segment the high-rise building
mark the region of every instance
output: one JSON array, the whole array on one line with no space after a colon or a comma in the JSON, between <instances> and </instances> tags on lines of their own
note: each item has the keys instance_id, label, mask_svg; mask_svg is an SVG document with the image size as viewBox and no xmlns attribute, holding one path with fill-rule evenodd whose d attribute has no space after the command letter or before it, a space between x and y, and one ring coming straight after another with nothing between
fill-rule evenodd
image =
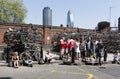
<instances>
[{"instance_id":1,"label":"high-rise building","mask_svg":"<svg viewBox=\"0 0 120 79\"><path fill-rule=\"evenodd\" d=\"M52 11L49 7L45 7L43 10L43 25L46 26L52 26Z\"/></svg>"},{"instance_id":2,"label":"high-rise building","mask_svg":"<svg viewBox=\"0 0 120 79\"><path fill-rule=\"evenodd\" d=\"M70 27L74 27L74 21L73 16L70 10L69 10L67 14L67 26Z\"/></svg>"}]
</instances>

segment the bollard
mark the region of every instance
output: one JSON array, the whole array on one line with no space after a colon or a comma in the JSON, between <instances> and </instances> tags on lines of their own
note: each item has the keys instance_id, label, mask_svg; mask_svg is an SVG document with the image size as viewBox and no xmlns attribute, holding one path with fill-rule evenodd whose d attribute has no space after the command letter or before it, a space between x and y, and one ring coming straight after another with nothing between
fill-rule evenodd
<instances>
[{"instance_id":1,"label":"bollard","mask_svg":"<svg viewBox=\"0 0 120 79\"><path fill-rule=\"evenodd\" d=\"M40 56L43 60L43 46L41 46L41 56Z\"/></svg>"},{"instance_id":2,"label":"bollard","mask_svg":"<svg viewBox=\"0 0 120 79\"><path fill-rule=\"evenodd\" d=\"M108 61L107 60L107 51L105 47L104 52L104 62Z\"/></svg>"},{"instance_id":3,"label":"bollard","mask_svg":"<svg viewBox=\"0 0 120 79\"><path fill-rule=\"evenodd\" d=\"M39 64L44 64L43 55L43 47L41 45L41 50L40 55L41 53L40 59L38 63Z\"/></svg>"},{"instance_id":4,"label":"bollard","mask_svg":"<svg viewBox=\"0 0 120 79\"><path fill-rule=\"evenodd\" d=\"M74 64L75 62L75 55L74 48L72 48L72 56L71 63Z\"/></svg>"}]
</instances>

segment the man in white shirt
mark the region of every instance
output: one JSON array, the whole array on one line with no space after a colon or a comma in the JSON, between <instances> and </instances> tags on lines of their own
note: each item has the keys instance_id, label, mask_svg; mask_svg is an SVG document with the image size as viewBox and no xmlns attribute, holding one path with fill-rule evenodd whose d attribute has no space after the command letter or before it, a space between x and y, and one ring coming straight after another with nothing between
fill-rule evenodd
<instances>
[{"instance_id":1,"label":"man in white shirt","mask_svg":"<svg viewBox=\"0 0 120 79\"><path fill-rule=\"evenodd\" d=\"M45 63L50 64L52 59L53 59L53 57L51 53L50 54L50 49L48 49L46 54L45 57Z\"/></svg>"}]
</instances>

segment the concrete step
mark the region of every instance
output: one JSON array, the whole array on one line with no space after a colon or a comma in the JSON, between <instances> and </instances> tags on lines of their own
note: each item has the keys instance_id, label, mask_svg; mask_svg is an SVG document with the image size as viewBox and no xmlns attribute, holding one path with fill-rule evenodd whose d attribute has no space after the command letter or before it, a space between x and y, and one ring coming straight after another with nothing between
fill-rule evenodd
<instances>
[{"instance_id":1,"label":"concrete step","mask_svg":"<svg viewBox=\"0 0 120 79\"><path fill-rule=\"evenodd\" d=\"M8 64L9 63L5 63L7 62L3 60L0 61L0 66L7 66Z\"/></svg>"},{"instance_id":2,"label":"concrete step","mask_svg":"<svg viewBox=\"0 0 120 79\"><path fill-rule=\"evenodd\" d=\"M3 58L3 51L0 51L0 60L4 59Z\"/></svg>"}]
</instances>

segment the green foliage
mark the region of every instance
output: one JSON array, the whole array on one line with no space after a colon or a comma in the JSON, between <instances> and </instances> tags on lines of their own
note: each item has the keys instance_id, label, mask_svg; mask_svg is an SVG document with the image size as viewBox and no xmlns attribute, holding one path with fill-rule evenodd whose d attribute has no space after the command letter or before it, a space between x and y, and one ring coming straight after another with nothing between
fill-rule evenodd
<instances>
[{"instance_id":1,"label":"green foliage","mask_svg":"<svg viewBox=\"0 0 120 79\"><path fill-rule=\"evenodd\" d=\"M27 10L23 4L22 0L0 0L0 22L3 23L24 23L24 19L26 16Z\"/></svg>"},{"instance_id":2,"label":"green foliage","mask_svg":"<svg viewBox=\"0 0 120 79\"><path fill-rule=\"evenodd\" d=\"M110 23L106 21L102 21L98 23L98 31L100 31L108 27L110 27Z\"/></svg>"}]
</instances>

